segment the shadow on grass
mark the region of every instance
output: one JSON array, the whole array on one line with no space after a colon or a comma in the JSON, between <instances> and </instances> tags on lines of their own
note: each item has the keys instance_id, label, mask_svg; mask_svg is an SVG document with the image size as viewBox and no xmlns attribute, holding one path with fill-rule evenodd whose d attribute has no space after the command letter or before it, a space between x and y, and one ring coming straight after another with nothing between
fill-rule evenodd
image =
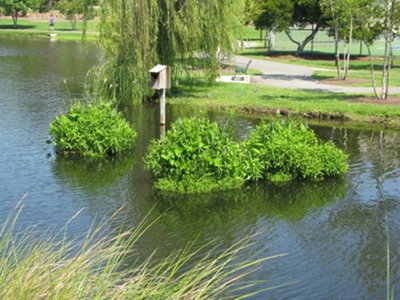
<instances>
[{"instance_id":1,"label":"shadow on grass","mask_svg":"<svg viewBox=\"0 0 400 300\"><path fill-rule=\"evenodd\" d=\"M57 31L73 32L79 32L82 30L80 29L64 28L56 28Z\"/></svg>"},{"instance_id":2,"label":"shadow on grass","mask_svg":"<svg viewBox=\"0 0 400 300\"><path fill-rule=\"evenodd\" d=\"M210 87L218 85L219 83L212 82L208 82L202 79L180 79L179 82L179 86L175 86L168 90L167 91L167 95L176 98L204 98L204 93L208 93L210 91Z\"/></svg>"},{"instance_id":3,"label":"shadow on grass","mask_svg":"<svg viewBox=\"0 0 400 300\"><path fill-rule=\"evenodd\" d=\"M351 94L351 95L343 93L327 93L322 90L320 91L316 90L312 90L312 92L315 92L315 96L311 98L309 93L302 95L298 93L291 95L273 95L269 94L267 95L263 95L259 98L266 101L275 101L281 99L286 100L284 101L303 102L313 103L317 104L323 102L341 101L359 98L365 96L362 94ZM305 89L302 91L310 91Z\"/></svg>"},{"instance_id":4,"label":"shadow on grass","mask_svg":"<svg viewBox=\"0 0 400 300\"><path fill-rule=\"evenodd\" d=\"M253 47L239 52L239 54L245 55L258 56L262 56L266 57L287 59L289 56L294 58L292 59L298 59L295 57L296 51L268 51L262 47ZM335 61L335 53L329 53L316 51L312 52L308 51L303 51L298 58L299 59L312 60ZM350 55L350 61L357 64L350 67L353 69L358 69L360 70L369 69L369 61L368 56L364 55ZM381 70L383 62L381 58L377 57L373 57L374 65L376 65L378 70ZM400 60L394 60L394 68L399 68ZM343 60L343 54L340 54L340 59Z\"/></svg>"},{"instance_id":5,"label":"shadow on grass","mask_svg":"<svg viewBox=\"0 0 400 300\"><path fill-rule=\"evenodd\" d=\"M336 73L331 75L327 75L317 74L314 73L312 76L312 79L319 81L320 80L325 80L334 78L338 78L337 77Z\"/></svg>"},{"instance_id":6,"label":"shadow on grass","mask_svg":"<svg viewBox=\"0 0 400 300\"><path fill-rule=\"evenodd\" d=\"M17 30L32 29L36 27L33 25L18 25L16 29L14 26L15 25L9 24L5 25L0 25L0 30L11 29Z\"/></svg>"}]
</instances>

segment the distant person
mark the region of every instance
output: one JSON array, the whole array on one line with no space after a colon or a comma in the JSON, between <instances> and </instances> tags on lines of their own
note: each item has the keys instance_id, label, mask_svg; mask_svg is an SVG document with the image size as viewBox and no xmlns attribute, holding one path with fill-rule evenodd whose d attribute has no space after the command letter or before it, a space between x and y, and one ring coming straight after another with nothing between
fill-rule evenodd
<instances>
[{"instance_id":1,"label":"distant person","mask_svg":"<svg viewBox=\"0 0 400 300\"><path fill-rule=\"evenodd\" d=\"M52 13L50 16L50 24L49 24L50 26L50 30L53 31L54 31L54 17Z\"/></svg>"}]
</instances>

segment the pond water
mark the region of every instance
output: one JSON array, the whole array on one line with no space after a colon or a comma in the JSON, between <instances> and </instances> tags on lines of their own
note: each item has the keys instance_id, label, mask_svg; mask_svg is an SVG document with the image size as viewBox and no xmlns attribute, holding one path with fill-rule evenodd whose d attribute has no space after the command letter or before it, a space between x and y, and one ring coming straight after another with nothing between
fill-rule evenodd
<instances>
[{"instance_id":1,"label":"pond water","mask_svg":"<svg viewBox=\"0 0 400 300\"><path fill-rule=\"evenodd\" d=\"M399 246L400 228L400 134L392 132L348 129L338 127L312 126L322 140L332 140L349 155L350 170L343 178L318 182L294 182L280 186L264 182L237 191L185 197L158 194L152 187L150 174L143 170L142 158L150 140L159 135L157 105L138 107L128 113L140 136L132 152L122 157L97 162L56 156L52 147L46 144L49 124L56 115L65 110L71 100L81 96L86 71L100 59L99 51L93 45L84 50L79 43L34 39L0 37L0 221L4 221L20 198L26 193L25 208L20 218L20 226L37 225L38 232L61 228L81 207L86 209L69 224L69 234L73 236L84 233L96 219L107 218L123 205L123 217L132 225L138 224L151 210L151 219L163 214L159 221L145 234L139 245L139 251L145 255L158 248L157 257L162 257L196 239L198 245L209 243L204 252L215 246L222 251L244 237L258 232L254 246L245 250L244 256L263 257L287 252L284 257L267 261L251 275L250 279L269 280L258 289L291 282L289 286L260 293L252 299L381 299L386 297L386 244L385 217L387 213L390 234L391 252L391 284L398 295L400 274ZM239 139L243 138L260 120L252 118L234 117ZM183 107L167 107L167 120L172 121L184 116L197 114L197 110ZM217 112L208 112L209 118L225 123L230 117Z\"/></svg>"}]
</instances>

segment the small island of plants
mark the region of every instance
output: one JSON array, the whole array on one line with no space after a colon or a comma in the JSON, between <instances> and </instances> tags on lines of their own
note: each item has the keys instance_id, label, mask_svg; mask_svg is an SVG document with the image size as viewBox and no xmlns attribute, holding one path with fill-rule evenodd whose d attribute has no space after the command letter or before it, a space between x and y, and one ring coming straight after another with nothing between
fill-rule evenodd
<instances>
[{"instance_id":1,"label":"small island of plants","mask_svg":"<svg viewBox=\"0 0 400 300\"><path fill-rule=\"evenodd\" d=\"M183 193L199 193L238 188L247 182L262 179L273 181L286 181L294 179L322 180L327 177L336 177L348 170L347 156L331 142L323 143L318 139L313 131L301 123L289 121L283 123L279 120L257 126L250 134L248 140L238 143L233 140L233 132L227 132L217 123L202 117L183 119L173 124L171 130L161 139L152 141L145 159L146 166L152 173L156 179L155 185L159 190Z\"/></svg>"},{"instance_id":2,"label":"small island of plants","mask_svg":"<svg viewBox=\"0 0 400 300\"><path fill-rule=\"evenodd\" d=\"M73 103L68 113L57 117L53 121L49 130L58 152L69 154L75 154L92 157L100 157L118 154L127 149L131 146L136 138L137 134L134 129L114 106L112 102L98 101L89 103L85 105L80 101Z\"/></svg>"}]
</instances>

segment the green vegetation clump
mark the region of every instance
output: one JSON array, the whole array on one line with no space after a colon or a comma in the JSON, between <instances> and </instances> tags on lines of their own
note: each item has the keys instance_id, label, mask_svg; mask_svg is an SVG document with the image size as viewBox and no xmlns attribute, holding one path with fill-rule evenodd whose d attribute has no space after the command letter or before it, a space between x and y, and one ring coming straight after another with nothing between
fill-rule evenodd
<instances>
[{"instance_id":1,"label":"green vegetation clump","mask_svg":"<svg viewBox=\"0 0 400 300\"><path fill-rule=\"evenodd\" d=\"M55 118L50 127L50 134L52 135L55 145L59 152L79 154L84 156L99 157L118 154L127 149L132 145L137 135L135 131L118 111L114 108L112 103L108 103L103 101L95 102L91 102L85 105L78 101L71 106L69 112L65 115L61 115Z\"/></svg>"},{"instance_id":2,"label":"green vegetation clump","mask_svg":"<svg viewBox=\"0 0 400 300\"><path fill-rule=\"evenodd\" d=\"M347 162L347 156L331 142L323 143L317 138L314 132L307 128L304 124L288 121L284 123L278 121L268 123L263 123L250 133L248 141L245 142L245 147L252 160L257 160L261 164L263 171L263 177L272 181L287 181L296 178L314 180L320 180L326 177L332 177L337 176L347 171L348 167Z\"/></svg>"},{"instance_id":3,"label":"green vegetation clump","mask_svg":"<svg viewBox=\"0 0 400 300\"><path fill-rule=\"evenodd\" d=\"M232 133L228 133L217 123L210 122L205 118L193 118L181 120L173 124L172 129L160 140L153 140L150 145L145 160L146 166L157 179L156 188L161 190L182 193L197 193L238 188L248 181L253 181L263 178L272 181L288 181L295 178L313 180L320 180L326 177L336 177L347 170L347 156L331 142L321 143L313 132L301 123L289 122L282 124L278 121L264 123L251 132L248 140L238 144L232 140Z\"/></svg>"},{"instance_id":4,"label":"green vegetation clump","mask_svg":"<svg viewBox=\"0 0 400 300\"><path fill-rule=\"evenodd\" d=\"M162 139L152 141L145 159L146 166L153 174L157 178L156 187L165 191L173 191L183 193L194 193L209 192L217 190L225 190L237 188L243 185L246 180L246 169L250 167L247 162L244 154L240 148L240 145L232 140L232 134L226 132L218 123L212 122L202 117L198 118L182 119L172 125L172 129L168 131Z\"/></svg>"}]
</instances>

